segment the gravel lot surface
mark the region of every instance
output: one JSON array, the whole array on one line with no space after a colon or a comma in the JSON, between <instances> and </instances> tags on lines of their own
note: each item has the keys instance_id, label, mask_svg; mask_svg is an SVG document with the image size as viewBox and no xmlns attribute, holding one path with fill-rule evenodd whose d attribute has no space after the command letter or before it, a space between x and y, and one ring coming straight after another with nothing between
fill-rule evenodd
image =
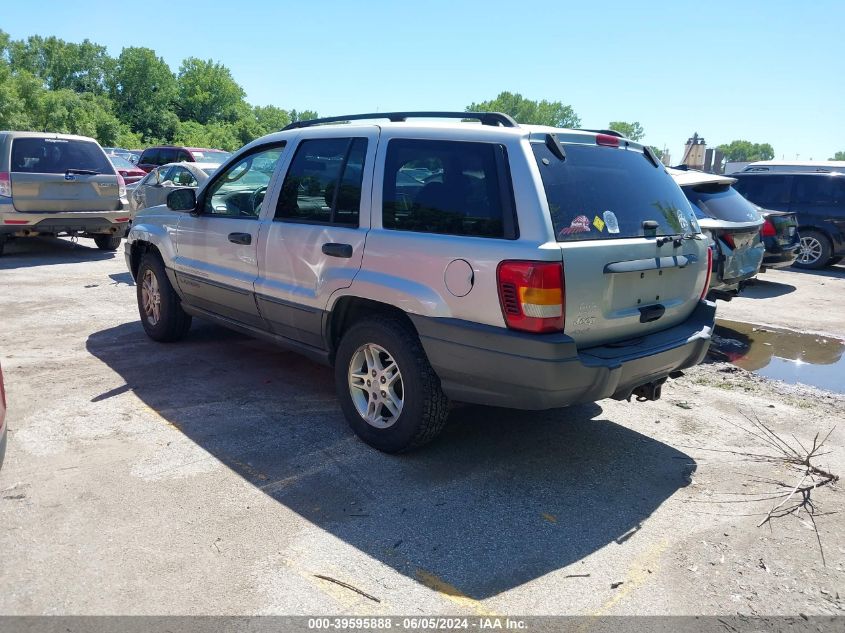
<instances>
[{"instance_id":1,"label":"gravel lot surface","mask_svg":"<svg viewBox=\"0 0 845 633\"><path fill-rule=\"evenodd\" d=\"M795 614L845 614L845 522L843 504L841 485L814 490L820 543L805 514L756 527L778 500L752 501L774 487L754 477L797 484L801 478L784 466L711 450L768 453L765 443L742 429L756 416L796 447L834 428L818 465L845 475L845 396L770 381L727 364L709 362L666 384L662 401L646 403L606 401L538 414L459 405L443 438L419 452L394 458L365 447L348 429L333 392L330 370L258 341L197 321L185 341L164 346L146 339L138 319L134 287L120 254L102 253L90 242L40 239L11 245L0 263L0 354L9 396L9 450L0 478L0 610L2 614ZM720 317L845 336L845 268L823 273L772 271L744 297L720 306ZM373 599L317 576L321 575L352 585Z\"/></svg>"}]
</instances>

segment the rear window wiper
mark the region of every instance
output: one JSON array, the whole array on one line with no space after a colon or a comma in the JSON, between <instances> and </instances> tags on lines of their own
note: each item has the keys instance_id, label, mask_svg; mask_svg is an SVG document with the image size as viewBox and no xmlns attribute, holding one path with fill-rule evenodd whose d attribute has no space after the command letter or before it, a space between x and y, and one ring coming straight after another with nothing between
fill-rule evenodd
<instances>
[{"instance_id":1,"label":"rear window wiper","mask_svg":"<svg viewBox=\"0 0 845 633\"><path fill-rule=\"evenodd\" d=\"M101 173L95 170L70 168L66 170L65 175L73 174L76 175L98 175Z\"/></svg>"}]
</instances>

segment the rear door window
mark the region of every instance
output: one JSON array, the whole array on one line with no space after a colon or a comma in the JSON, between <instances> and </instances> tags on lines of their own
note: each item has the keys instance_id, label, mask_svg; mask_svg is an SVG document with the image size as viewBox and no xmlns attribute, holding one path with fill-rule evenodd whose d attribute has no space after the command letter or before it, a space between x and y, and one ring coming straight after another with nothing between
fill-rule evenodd
<instances>
[{"instance_id":1,"label":"rear door window","mask_svg":"<svg viewBox=\"0 0 845 633\"><path fill-rule=\"evenodd\" d=\"M729 185L719 184L703 184L698 186L684 187L684 192L696 211L697 217L706 217L733 222L750 222L759 220L760 216L756 209L741 195Z\"/></svg>"},{"instance_id":2,"label":"rear door window","mask_svg":"<svg viewBox=\"0 0 845 633\"><path fill-rule=\"evenodd\" d=\"M793 202L800 205L829 205L833 204L835 197L835 178L827 176L794 176L795 182L795 186L793 198Z\"/></svg>"},{"instance_id":3,"label":"rear door window","mask_svg":"<svg viewBox=\"0 0 845 633\"><path fill-rule=\"evenodd\" d=\"M70 169L84 170L104 174L114 174L114 168L100 147L95 142L72 139L38 138L24 138L15 138L12 143L11 162L11 171L18 173L37 173L64 174Z\"/></svg>"},{"instance_id":4,"label":"rear door window","mask_svg":"<svg viewBox=\"0 0 845 633\"><path fill-rule=\"evenodd\" d=\"M294 222L358 226L364 161L367 145L367 138L338 138L334 139L315 139L305 140L300 143L284 181L277 205L275 219L290 222Z\"/></svg>"},{"instance_id":5,"label":"rear door window","mask_svg":"<svg viewBox=\"0 0 845 633\"><path fill-rule=\"evenodd\" d=\"M385 229L493 238L516 238L516 227L513 215L513 201L505 147L497 144L453 141L394 139L389 142L386 160L383 191L383 225Z\"/></svg>"},{"instance_id":6,"label":"rear door window","mask_svg":"<svg viewBox=\"0 0 845 633\"><path fill-rule=\"evenodd\" d=\"M531 142L542 178L555 232L558 241L571 241L626 238L644 236L643 222L650 220L658 223L657 232L649 231L649 235L676 235L698 231L697 222L690 205L680 188L662 166L656 167L641 151L582 144L565 144L565 160L556 157L544 142Z\"/></svg>"},{"instance_id":7,"label":"rear door window","mask_svg":"<svg viewBox=\"0 0 845 633\"><path fill-rule=\"evenodd\" d=\"M764 208L784 208L790 203L791 176L781 175L750 176L732 175L738 179L733 186L747 199Z\"/></svg>"}]
</instances>

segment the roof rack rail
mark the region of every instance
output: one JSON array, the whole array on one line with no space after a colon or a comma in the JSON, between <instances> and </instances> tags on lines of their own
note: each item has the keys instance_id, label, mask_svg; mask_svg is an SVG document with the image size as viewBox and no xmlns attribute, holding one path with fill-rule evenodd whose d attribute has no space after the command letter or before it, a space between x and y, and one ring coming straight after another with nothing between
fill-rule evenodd
<instances>
[{"instance_id":1,"label":"roof rack rail","mask_svg":"<svg viewBox=\"0 0 845 633\"><path fill-rule=\"evenodd\" d=\"M319 118L293 122L284 127L283 130L295 129L330 123L342 122L371 119L388 119L393 122L402 122L410 118L442 118L465 119L477 119L484 125L510 127L518 127L518 123L509 115L498 112L455 112L433 111L416 111L412 112L391 112L356 114Z\"/></svg>"},{"instance_id":2,"label":"roof rack rail","mask_svg":"<svg viewBox=\"0 0 845 633\"><path fill-rule=\"evenodd\" d=\"M606 129L589 129L577 128L576 131L582 131L599 134L604 134L613 136L621 138L627 138L622 134L614 130Z\"/></svg>"}]
</instances>

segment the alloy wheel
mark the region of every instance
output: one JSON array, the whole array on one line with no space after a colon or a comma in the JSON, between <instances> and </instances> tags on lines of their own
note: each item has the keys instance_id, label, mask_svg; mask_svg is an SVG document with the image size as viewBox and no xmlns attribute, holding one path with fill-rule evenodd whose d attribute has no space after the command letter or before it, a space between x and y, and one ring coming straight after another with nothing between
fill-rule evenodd
<instances>
[{"instance_id":1,"label":"alloy wheel","mask_svg":"<svg viewBox=\"0 0 845 633\"><path fill-rule=\"evenodd\" d=\"M798 259L801 264L811 265L817 262L821 256L823 251L822 245L818 239L812 236L800 237L800 249Z\"/></svg>"},{"instance_id":2,"label":"alloy wheel","mask_svg":"<svg viewBox=\"0 0 845 633\"><path fill-rule=\"evenodd\" d=\"M141 286L142 306L147 321L149 325L154 326L160 321L161 315L161 298L158 281L152 270L148 269L144 273Z\"/></svg>"},{"instance_id":3,"label":"alloy wheel","mask_svg":"<svg viewBox=\"0 0 845 633\"><path fill-rule=\"evenodd\" d=\"M404 403L404 388L401 372L396 362L389 352L379 345L369 343L359 347L352 356L348 371L348 383L352 400L359 414L367 423L376 428L384 429L393 425L400 416Z\"/></svg>"}]
</instances>

